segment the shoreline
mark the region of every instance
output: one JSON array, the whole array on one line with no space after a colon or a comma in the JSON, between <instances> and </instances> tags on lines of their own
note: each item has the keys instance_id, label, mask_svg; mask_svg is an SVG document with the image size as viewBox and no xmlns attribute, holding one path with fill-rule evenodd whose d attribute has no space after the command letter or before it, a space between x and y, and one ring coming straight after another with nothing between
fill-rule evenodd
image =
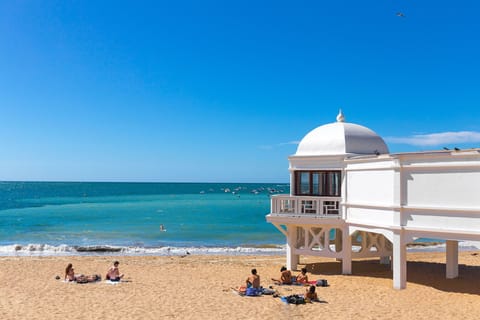
<instances>
[{"instance_id":1,"label":"shoreline","mask_svg":"<svg viewBox=\"0 0 480 320\"><path fill-rule=\"evenodd\" d=\"M109 255L130 256L177 256L189 253L200 255L237 255L241 256L250 255L286 255L286 244L261 244L251 245L229 246L220 247L216 246L187 246L183 247L167 246L152 247L134 246L96 245L75 246L63 245L33 244L24 245L16 244L9 245L0 245L0 257L13 256L25 257L32 256L97 256ZM406 244L407 252L445 252L445 243L440 241L422 241ZM480 250L480 242L463 241L465 242L459 242L459 251L465 251Z\"/></svg>"},{"instance_id":2,"label":"shoreline","mask_svg":"<svg viewBox=\"0 0 480 320\"><path fill-rule=\"evenodd\" d=\"M231 288L243 285L252 268L256 268L261 276L261 285L265 287L271 286L282 295L287 295L304 292L305 288L300 286L276 286L270 279L278 276L280 267L285 263L285 255L208 255L168 256L130 256L114 255L84 256L0 257L0 318L5 319L159 319L210 319L213 314L220 319L264 319L319 318L338 319L352 318L373 319L477 319L480 312L478 300L480 296L480 251L461 251L459 255L459 279L445 279L445 254L436 252L407 252L407 286L406 290L394 290L393 286L391 266L378 264L378 259L353 260L353 275L341 275L341 263L332 259L313 257L301 257L299 268L306 266L310 280L327 279L330 287L317 287L317 292L323 303L300 305L288 305L271 296L251 297L242 297L232 292ZM84 284L66 283L54 279L57 275L62 277L66 264L73 263L76 273L104 275L113 260L120 260L120 271L125 274L125 282L113 286L104 282Z\"/></svg>"}]
</instances>

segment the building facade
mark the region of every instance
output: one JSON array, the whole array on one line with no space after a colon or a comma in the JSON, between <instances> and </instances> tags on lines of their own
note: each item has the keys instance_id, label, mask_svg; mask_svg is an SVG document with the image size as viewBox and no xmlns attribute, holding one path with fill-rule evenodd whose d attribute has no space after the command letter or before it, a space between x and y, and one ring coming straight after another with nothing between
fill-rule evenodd
<instances>
[{"instance_id":1,"label":"building facade","mask_svg":"<svg viewBox=\"0 0 480 320\"><path fill-rule=\"evenodd\" d=\"M458 277L458 241L480 241L480 149L456 150L390 154L384 140L373 131L363 126L346 122L340 111L336 122L321 126L313 130L302 139L295 154L289 157L290 195L274 195L271 199L271 211L265 218L285 235L287 244L287 268L296 269L301 255L329 257L342 261L342 274L352 274L352 258L378 257L381 263L392 263L394 288L401 289L406 287L407 274L406 245L418 238L442 239L446 241L446 278Z\"/></svg>"}]
</instances>

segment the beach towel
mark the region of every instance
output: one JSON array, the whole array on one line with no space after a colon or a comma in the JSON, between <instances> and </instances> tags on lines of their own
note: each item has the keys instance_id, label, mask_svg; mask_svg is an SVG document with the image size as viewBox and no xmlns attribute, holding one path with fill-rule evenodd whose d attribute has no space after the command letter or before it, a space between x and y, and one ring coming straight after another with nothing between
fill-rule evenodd
<instances>
[{"instance_id":1,"label":"beach towel","mask_svg":"<svg viewBox=\"0 0 480 320\"><path fill-rule=\"evenodd\" d=\"M293 294L295 295L283 296L281 297L281 301L288 304L294 304L296 305L301 304L305 304L305 300L303 296L297 294Z\"/></svg>"},{"instance_id":2,"label":"beach towel","mask_svg":"<svg viewBox=\"0 0 480 320\"><path fill-rule=\"evenodd\" d=\"M72 284L77 282L75 281L63 280L60 282L67 283L72 283Z\"/></svg>"},{"instance_id":3,"label":"beach towel","mask_svg":"<svg viewBox=\"0 0 480 320\"><path fill-rule=\"evenodd\" d=\"M260 296L263 294L264 290L268 290L270 289L258 288L254 288L250 287L248 288L244 286L239 287L239 289L233 288L232 286L231 291L241 296L248 296L252 297L256 296ZM269 294L273 294L273 290L272 289L272 293L266 293Z\"/></svg>"},{"instance_id":4,"label":"beach towel","mask_svg":"<svg viewBox=\"0 0 480 320\"><path fill-rule=\"evenodd\" d=\"M245 294L247 296L257 296L262 295L262 289L260 288L255 288L249 287L251 288L247 288Z\"/></svg>"}]
</instances>

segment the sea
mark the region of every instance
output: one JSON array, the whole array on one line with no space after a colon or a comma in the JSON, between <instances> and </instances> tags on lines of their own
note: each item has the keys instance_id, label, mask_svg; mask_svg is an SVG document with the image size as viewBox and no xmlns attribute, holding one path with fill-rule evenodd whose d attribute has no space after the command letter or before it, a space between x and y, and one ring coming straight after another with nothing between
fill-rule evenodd
<instances>
[{"instance_id":1,"label":"sea","mask_svg":"<svg viewBox=\"0 0 480 320\"><path fill-rule=\"evenodd\" d=\"M276 254L285 252L285 237L271 224L265 221L270 209L270 198L272 194L289 193L289 184L247 183L135 183L101 182L0 182L0 255L85 255L106 254L135 255L178 255L198 253L209 254Z\"/></svg>"},{"instance_id":2,"label":"sea","mask_svg":"<svg viewBox=\"0 0 480 320\"><path fill-rule=\"evenodd\" d=\"M289 184L269 183L142 183L110 182L0 182L0 256L100 255L134 255L241 254L285 254L285 236L264 218L270 212L270 199L273 194L289 194ZM407 248L412 251L444 251L444 242L433 239L417 239L423 244ZM460 249L475 250L480 247L478 243L461 242Z\"/></svg>"}]
</instances>

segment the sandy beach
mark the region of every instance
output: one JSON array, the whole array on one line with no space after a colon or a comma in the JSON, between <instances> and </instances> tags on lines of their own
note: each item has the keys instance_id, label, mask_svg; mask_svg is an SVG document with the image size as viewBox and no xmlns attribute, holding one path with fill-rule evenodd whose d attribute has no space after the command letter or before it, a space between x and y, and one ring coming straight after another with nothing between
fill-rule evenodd
<instances>
[{"instance_id":1,"label":"sandy beach","mask_svg":"<svg viewBox=\"0 0 480 320\"><path fill-rule=\"evenodd\" d=\"M264 288L273 285L271 278L278 277L280 268L285 262L285 256L197 256L125 257L98 256L80 257L0 257L0 319L235 319L345 319L349 318L368 319L478 319L480 312L480 252L461 252L459 258L459 279L445 280L445 253L408 253L408 282L406 291L392 289L392 273L389 266L380 265L377 260L353 261L353 275L340 275L341 265L336 261L303 256L299 267L306 266L310 279L327 279L331 286L317 288L318 295L324 303L316 303L301 305L288 305L269 295L258 297L241 297L230 289L244 283L252 268L257 268ZM125 273L125 282L115 285L102 282L84 284L68 283L54 279L58 275L62 277L66 265L71 261L77 273L92 274L100 272L103 276L113 260L120 260L120 271ZM305 288L300 286L273 286L282 296L304 292Z\"/></svg>"}]
</instances>

